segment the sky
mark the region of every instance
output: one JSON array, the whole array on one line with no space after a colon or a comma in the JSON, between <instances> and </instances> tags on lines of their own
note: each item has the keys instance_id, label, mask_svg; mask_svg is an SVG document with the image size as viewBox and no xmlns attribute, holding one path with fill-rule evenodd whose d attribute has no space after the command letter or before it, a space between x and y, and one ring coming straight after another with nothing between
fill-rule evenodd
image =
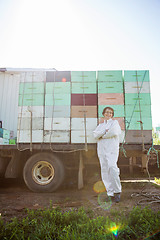
<instances>
[{"instance_id":1,"label":"sky","mask_svg":"<svg viewBox=\"0 0 160 240\"><path fill-rule=\"evenodd\" d=\"M13 68L54 68L60 71L67 70L86 70L90 71L107 70L149 70L150 74L151 102L152 102L152 117L153 127L160 126L160 106L158 97L160 93L160 0L0 0L0 67Z\"/></svg>"}]
</instances>

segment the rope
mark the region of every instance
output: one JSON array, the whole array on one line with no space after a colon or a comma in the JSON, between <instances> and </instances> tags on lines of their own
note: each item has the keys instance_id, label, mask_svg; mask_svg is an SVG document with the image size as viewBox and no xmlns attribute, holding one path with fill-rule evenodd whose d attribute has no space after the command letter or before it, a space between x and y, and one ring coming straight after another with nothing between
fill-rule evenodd
<instances>
[{"instance_id":1,"label":"rope","mask_svg":"<svg viewBox=\"0 0 160 240\"><path fill-rule=\"evenodd\" d=\"M153 146L153 142L152 140L152 145L149 149L147 153L147 155L148 157L151 151L152 151L156 153L157 159L157 165L159 169L159 161L158 152Z\"/></svg>"},{"instance_id":2,"label":"rope","mask_svg":"<svg viewBox=\"0 0 160 240\"><path fill-rule=\"evenodd\" d=\"M17 140L20 140L20 133L21 129L22 115L23 108L24 94L25 84L27 72L25 72L24 75L24 81L22 98L22 103L20 117L19 127L18 136ZM19 146L19 141L17 141L17 150L20 151L24 151L29 149L30 148L20 149ZM19 82L23 82L23 81L21 81Z\"/></svg>"},{"instance_id":3,"label":"rope","mask_svg":"<svg viewBox=\"0 0 160 240\"><path fill-rule=\"evenodd\" d=\"M84 116L84 123L85 137L85 151L88 151L87 140L87 134L86 119L85 104L85 100L84 85L84 72L82 72L83 86L83 104L84 110L83 108Z\"/></svg>"},{"instance_id":4,"label":"rope","mask_svg":"<svg viewBox=\"0 0 160 240\"><path fill-rule=\"evenodd\" d=\"M160 203L160 192L156 191L153 191L149 193L144 191L144 186L141 191L139 193L135 193L131 194L131 197L141 197L142 199L137 202L137 205L150 205L154 203ZM150 151L151 153L152 148L153 147L151 147L148 152L147 155L147 159L148 157L146 164L146 169L148 176L149 184L151 184L150 173L149 174L148 164L150 159L149 156ZM154 148L153 149L157 152Z\"/></svg>"},{"instance_id":5,"label":"rope","mask_svg":"<svg viewBox=\"0 0 160 240\"><path fill-rule=\"evenodd\" d=\"M53 89L53 101L52 116L51 126L50 141L50 149L52 152L59 153L71 153L81 151L85 151L83 150L87 151L83 148L83 149L65 150L57 150L53 149L52 144L51 137L53 129L53 125L54 111L54 87ZM54 73L54 86L55 84L55 71Z\"/></svg>"}]
</instances>

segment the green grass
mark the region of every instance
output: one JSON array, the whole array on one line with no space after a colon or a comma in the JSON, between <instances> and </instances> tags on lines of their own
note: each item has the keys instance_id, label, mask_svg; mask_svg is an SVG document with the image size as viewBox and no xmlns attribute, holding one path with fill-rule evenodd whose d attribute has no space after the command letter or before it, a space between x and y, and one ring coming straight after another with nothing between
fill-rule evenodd
<instances>
[{"instance_id":1,"label":"green grass","mask_svg":"<svg viewBox=\"0 0 160 240\"><path fill-rule=\"evenodd\" d=\"M21 240L25 239L29 240L36 239L49 240L53 239L68 240L94 240L99 240L106 239L110 240L117 239L125 240L148 239L160 239L154 234L160 230L160 212L153 212L151 209L147 208L142 209L138 207L132 209L128 216L123 212L115 210L110 210L110 217L108 216L106 210L106 217L101 216L94 218L94 214L90 211L86 211L82 208L76 211L72 210L67 212L62 212L60 208L53 209L52 207L44 210L26 210L27 217L20 219L14 218L10 221L5 223L2 219L2 216L0 219L0 239L21 239ZM153 238L149 238L150 235Z\"/></svg>"},{"instance_id":2,"label":"green grass","mask_svg":"<svg viewBox=\"0 0 160 240\"><path fill-rule=\"evenodd\" d=\"M160 177L159 179L155 177L155 179L154 179L156 183L160 185Z\"/></svg>"}]
</instances>

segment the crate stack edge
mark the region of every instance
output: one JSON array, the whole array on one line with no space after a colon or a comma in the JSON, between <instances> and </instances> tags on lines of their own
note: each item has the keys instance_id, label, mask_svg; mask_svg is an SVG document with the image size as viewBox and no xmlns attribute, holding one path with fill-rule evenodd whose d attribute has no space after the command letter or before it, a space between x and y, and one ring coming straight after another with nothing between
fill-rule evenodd
<instances>
[{"instance_id":1,"label":"crate stack edge","mask_svg":"<svg viewBox=\"0 0 160 240\"><path fill-rule=\"evenodd\" d=\"M135 143L139 144L143 142L151 144L152 142L152 122L151 109L151 105L150 86L149 71L142 70L132 71L126 70L128 71L124 71L124 75L125 97L125 108L126 130L126 143L137 144ZM141 121L143 124L143 131L141 131Z\"/></svg>"}]
</instances>

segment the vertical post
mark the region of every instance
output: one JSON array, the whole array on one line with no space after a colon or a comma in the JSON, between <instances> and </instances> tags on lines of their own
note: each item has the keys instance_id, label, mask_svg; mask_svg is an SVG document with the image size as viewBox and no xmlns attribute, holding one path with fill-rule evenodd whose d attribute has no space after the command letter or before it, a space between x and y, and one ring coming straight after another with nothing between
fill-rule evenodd
<instances>
[{"instance_id":1,"label":"vertical post","mask_svg":"<svg viewBox=\"0 0 160 240\"><path fill-rule=\"evenodd\" d=\"M84 185L83 178L83 168L84 168L82 155L82 151L80 151L79 167L78 176L78 189L82 189Z\"/></svg>"},{"instance_id":2,"label":"vertical post","mask_svg":"<svg viewBox=\"0 0 160 240\"><path fill-rule=\"evenodd\" d=\"M131 156L129 159L129 168L130 174L133 174L133 158Z\"/></svg>"},{"instance_id":3,"label":"vertical post","mask_svg":"<svg viewBox=\"0 0 160 240\"><path fill-rule=\"evenodd\" d=\"M148 154L144 154L141 156L142 160L142 169L145 173L146 171L146 165L148 160L147 155Z\"/></svg>"}]
</instances>

